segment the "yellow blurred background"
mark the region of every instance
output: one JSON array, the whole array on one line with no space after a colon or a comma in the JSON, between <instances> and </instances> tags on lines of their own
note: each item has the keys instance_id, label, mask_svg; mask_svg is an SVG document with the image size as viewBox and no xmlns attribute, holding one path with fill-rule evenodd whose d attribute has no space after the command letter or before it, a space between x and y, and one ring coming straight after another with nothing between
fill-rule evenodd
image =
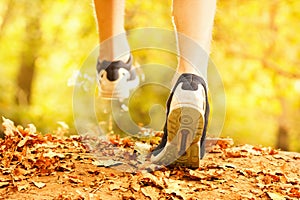
<instances>
[{"instance_id":1,"label":"yellow blurred background","mask_svg":"<svg viewBox=\"0 0 300 200\"><path fill-rule=\"evenodd\" d=\"M211 58L221 75L226 93L226 117L222 137L232 137L236 143L260 144L300 152L300 52L300 1L292 0L253 0L249 1L239 0L219 0L214 27ZM37 0L33 1L17 0L1 0L0 5L0 72L1 76L0 87L0 115L4 116L24 125L34 123L41 132L51 132L58 127L57 121L63 121L69 125L71 132L75 133L72 109L72 98L73 88L67 85L68 80L98 43L98 39L92 4L92 0ZM126 22L125 29L130 30L135 28L154 27L172 29L171 16L171 1L150 0L144 1L126 0ZM161 52L149 51L145 53L135 53L135 59L141 63L161 61L175 67L176 59L170 60L170 56L162 56Z\"/></svg>"}]
</instances>

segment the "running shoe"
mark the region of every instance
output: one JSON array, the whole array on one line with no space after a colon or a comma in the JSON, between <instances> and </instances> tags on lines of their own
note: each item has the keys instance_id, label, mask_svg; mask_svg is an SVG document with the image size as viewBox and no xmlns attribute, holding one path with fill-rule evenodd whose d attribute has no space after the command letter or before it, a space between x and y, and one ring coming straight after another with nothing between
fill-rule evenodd
<instances>
[{"instance_id":1,"label":"running shoe","mask_svg":"<svg viewBox=\"0 0 300 200\"><path fill-rule=\"evenodd\" d=\"M133 66L132 68L132 55L126 63L122 61L113 61L113 62L105 60L101 62L98 60L97 64L97 68L99 84L100 96L104 98L109 98L113 99L115 98L120 99L124 99L129 97L130 91L138 86L139 82L139 78L136 74Z\"/></svg>"},{"instance_id":2,"label":"running shoe","mask_svg":"<svg viewBox=\"0 0 300 200\"><path fill-rule=\"evenodd\" d=\"M167 166L167 165L174 164L191 168L198 168L201 160L205 154L205 142L208 120L210 110L209 106L206 82L199 76L188 73L183 73L178 79L170 94L167 103L166 120L164 128L164 133L161 142L152 153L151 158L151 162Z\"/></svg>"}]
</instances>

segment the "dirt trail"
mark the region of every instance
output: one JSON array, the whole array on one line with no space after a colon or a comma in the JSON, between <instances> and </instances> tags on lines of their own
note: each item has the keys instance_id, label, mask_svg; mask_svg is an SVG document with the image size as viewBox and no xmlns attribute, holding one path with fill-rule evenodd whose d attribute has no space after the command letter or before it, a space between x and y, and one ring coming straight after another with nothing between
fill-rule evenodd
<instances>
[{"instance_id":1,"label":"dirt trail","mask_svg":"<svg viewBox=\"0 0 300 200\"><path fill-rule=\"evenodd\" d=\"M90 153L91 149L82 143L82 137L59 137L51 135L43 135L37 132L32 124L27 128L15 127L11 121L7 120L3 123L5 131L5 139L0 141L0 199L106 199L227 199L300 199L300 153L278 151L270 148L256 147L250 145L236 146L230 146L225 140L212 147L198 169L193 170L177 166L161 167L142 161L148 159L142 156L142 147L151 147L150 143L135 143L129 139L123 139L115 137L107 141L99 139L96 144L98 151L94 154ZM97 160L95 155L99 156Z\"/></svg>"}]
</instances>

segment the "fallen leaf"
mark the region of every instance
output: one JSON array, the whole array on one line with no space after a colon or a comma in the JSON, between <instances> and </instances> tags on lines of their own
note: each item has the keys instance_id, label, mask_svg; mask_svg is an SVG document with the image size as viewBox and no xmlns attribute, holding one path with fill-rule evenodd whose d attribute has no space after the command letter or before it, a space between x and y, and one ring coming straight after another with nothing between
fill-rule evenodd
<instances>
[{"instance_id":1,"label":"fallen leaf","mask_svg":"<svg viewBox=\"0 0 300 200\"><path fill-rule=\"evenodd\" d=\"M140 183L141 182L148 185L150 184L162 189L165 188L164 181L163 182L162 177L157 177L149 173L144 174L140 179Z\"/></svg>"},{"instance_id":2,"label":"fallen leaf","mask_svg":"<svg viewBox=\"0 0 300 200\"><path fill-rule=\"evenodd\" d=\"M189 170L189 174L191 175L191 178L194 178L202 180L203 179L207 179L208 178L207 173L201 171Z\"/></svg>"},{"instance_id":3,"label":"fallen leaf","mask_svg":"<svg viewBox=\"0 0 300 200\"><path fill-rule=\"evenodd\" d=\"M25 128L25 131L29 133L28 134L32 136L36 136L37 135L36 132L37 130L34 124L28 124L28 128Z\"/></svg>"},{"instance_id":4,"label":"fallen leaf","mask_svg":"<svg viewBox=\"0 0 300 200\"><path fill-rule=\"evenodd\" d=\"M269 197L273 200L285 200L286 198L282 195L277 193L267 192L266 192Z\"/></svg>"},{"instance_id":5,"label":"fallen leaf","mask_svg":"<svg viewBox=\"0 0 300 200\"><path fill-rule=\"evenodd\" d=\"M17 146L19 147L23 147L25 145L29 138L28 136L25 136L18 144Z\"/></svg>"},{"instance_id":6,"label":"fallen leaf","mask_svg":"<svg viewBox=\"0 0 300 200\"><path fill-rule=\"evenodd\" d=\"M258 189L251 189L250 192L257 195L261 193L262 191Z\"/></svg>"},{"instance_id":7,"label":"fallen leaf","mask_svg":"<svg viewBox=\"0 0 300 200\"><path fill-rule=\"evenodd\" d=\"M227 151L225 155L227 156L225 157L232 158L237 158L246 157L246 155L244 155L239 151Z\"/></svg>"},{"instance_id":8,"label":"fallen leaf","mask_svg":"<svg viewBox=\"0 0 300 200\"><path fill-rule=\"evenodd\" d=\"M123 163L119 161L109 160L95 160L97 161L93 161L92 164L98 167L107 167L114 166L118 165L123 164Z\"/></svg>"},{"instance_id":9,"label":"fallen leaf","mask_svg":"<svg viewBox=\"0 0 300 200\"><path fill-rule=\"evenodd\" d=\"M140 185L138 184L138 180L137 176L133 176L132 179L131 184L130 182L130 187L137 192L140 190Z\"/></svg>"},{"instance_id":10,"label":"fallen leaf","mask_svg":"<svg viewBox=\"0 0 300 200\"><path fill-rule=\"evenodd\" d=\"M291 160L288 156L276 154L276 155L273 156L273 158L277 159L281 159L285 161L290 161Z\"/></svg>"},{"instance_id":11,"label":"fallen leaf","mask_svg":"<svg viewBox=\"0 0 300 200\"><path fill-rule=\"evenodd\" d=\"M208 149L212 147L213 146L218 145L221 149L225 149L233 145L234 144L233 139L229 138L209 138L209 136L206 140L206 143L205 148Z\"/></svg>"},{"instance_id":12,"label":"fallen leaf","mask_svg":"<svg viewBox=\"0 0 300 200\"><path fill-rule=\"evenodd\" d=\"M7 175L11 173L12 171L12 169L10 168L2 168L1 170L3 175Z\"/></svg>"},{"instance_id":13,"label":"fallen leaf","mask_svg":"<svg viewBox=\"0 0 300 200\"><path fill-rule=\"evenodd\" d=\"M0 182L0 188L5 187L9 185L9 182Z\"/></svg>"},{"instance_id":14,"label":"fallen leaf","mask_svg":"<svg viewBox=\"0 0 300 200\"><path fill-rule=\"evenodd\" d=\"M124 148L129 147L130 147L134 146L134 142L129 138L125 138L120 141L123 143L121 143L123 147L126 147Z\"/></svg>"},{"instance_id":15,"label":"fallen leaf","mask_svg":"<svg viewBox=\"0 0 300 200\"><path fill-rule=\"evenodd\" d=\"M46 186L46 184L42 182L38 182L32 181L33 184L40 189Z\"/></svg>"},{"instance_id":16,"label":"fallen leaf","mask_svg":"<svg viewBox=\"0 0 300 200\"><path fill-rule=\"evenodd\" d=\"M6 117L2 117L3 122L2 125L4 129L4 134L7 136L14 136L14 131L16 131L16 128L13 121L10 120L5 118Z\"/></svg>"},{"instance_id":17,"label":"fallen leaf","mask_svg":"<svg viewBox=\"0 0 300 200\"><path fill-rule=\"evenodd\" d=\"M43 154L44 157L53 158L53 157L57 157L62 159L66 157L65 156L63 153L57 153L50 150L49 152Z\"/></svg>"},{"instance_id":18,"label":"fallen leaf","mask_svg":"<svg viewBox=\"0 0 300 200\"><path fill-rule=\"evenodd\" d=\"M76 177L72 177L70 176L68 177L69 181L69 182L73 183L77 183L75 184L80 183L84 182Z\"/></svg>"},{"instance_id":19,"label":"fallen leaf","mask_svg":"<svg viewBox=\"0 0 300 200\"><path fill-rule=\"evenodd\" d=\"M147 187L142 187L141 190L142 192L146 197L150 197L151 200L158 200L160 196L159 194L160 193L156 191L155 188L154 188L150 186L145 186Z\"/></svg>"},{"instance_id":20,"label":"fallen leaf","mask_svg":"<svg viewBox=\"0 0 300 200\"><path fill-rule=\"evenodd\" d=\"M232 168L235 169L236 167L236 165L230 163L226 163L225 165L224 163L224 167L228 168Z\"/></svg>"},{"instance_id":21,"label":"fallen leaf","mask_svg":"<svg viewBox=\"0 0 300 200\"><path fill-rule=\"evenodd\" d=\"M26 175L28 173L27 170L24 169L19 167L17 168L15 168L13 172L14 177L15 176L19 176Z\"/></svg>"},{"instance_id":22,"label":"fallen leaf","mask_svg":"<svg viewBox=\"0 0 300 200\"><path fill-rule=\"evenodd\" d=\"M111 191L120 189L121 185L117 184L111 184L109 187Z\"/></svg>"},{"instance_id":23,"label":"fallen leaf","mask_svg":"<svg viewBox=\"0 0 300 200\"><path fill-rule=\"evenodd\" d=\"M298 188L291 188L289 192L289 196L293 197L300 198L300 189Z\"/></svg>"},{"instance_id":24,"label":"fallen leaf","mask_svg":"<svg viewBox=\"0 0 300 200\"><path fill-rule=\"evenodd\" d=\"M243 200L244 199L251 199L249 200L255 199L256 196L251 193L246 193L244 194L240 194Z\"/></svg>"},{"instance_id":25,"label":"fallen leaf","mask_svg":"<svg viewBox=\"0 0 300 200\"><path fill-rule=\"evenodd\" d=\"M293 159L298 160L300 160L300 155L295 155L294 154Z\"/></svg>"},{"instance_id":26,"label":"fallen leaf","mask_svg":"<svg viewBox=\"0 0 300 200\"><path fill-rule=\"evenodd\" d=\"M60 165L55 168L57 172L58 171L65 172L65 171L69 171L69 172L73 171L72 166L71 167L67 164L62 164Z\"/></svg>"},{"instance_id":27,"label":"fallen leaf","mask_svg":"<svg viewBox=\"0 0 300 200\"><path fill-rule=\"evenodd\" d=\"M25 183L21 185L17 185L17 190L19 191L23 190L27 190L30 186L29 183L25 182L27 183Z\"/></svg>"},{"instance_id":28,"label":"fallen leaf","mask_svg":"<svg viewBox=\"0 0 300 200\"><path fill-rule=\"evenodd\" d=\"M166 184L167 188L166 187L163 191L167 194L174 194L184 200L185 200L189 199L188 194L191 191L189 187L187 187L186 181L180 180L167 179L165 178L164 180Z\"/></svg>"}]
</instances>

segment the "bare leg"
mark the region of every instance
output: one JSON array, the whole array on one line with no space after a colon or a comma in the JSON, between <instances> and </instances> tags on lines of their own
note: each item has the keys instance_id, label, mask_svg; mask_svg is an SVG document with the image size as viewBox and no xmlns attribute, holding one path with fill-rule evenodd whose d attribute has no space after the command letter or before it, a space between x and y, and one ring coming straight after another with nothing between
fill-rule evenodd
<instances>
[{"instance_id":1,"label":"bare leg","mask_svg":"<svg viewBox=\"0 0 300 200\"><path fill-rule=\"evenodd\" d=\"M210 42L213 23L216 6L216 0L173 0L173 9L174 23L176 27L179 51L179 62L178 73L174 78L181 74L173 87L167 103L167 112L166 121L164 129L164 134L161 142L152 153L151 162L167 165L174 162L187 167L198 168L200 163L200 159L204 157L205 153L205 140L207 128L209 112L209 105L207 96L207 92L205 80L207 67L208 63Z\"/></svg>"},{"instance_id":2,"label":"bare leg","mask_svg":"<svg viewBox=\"0 0 300 200\"><path fill-rule=\"evenodd\" d=\"M178 33L178 43L180 55L179 58L179 62L178 73L191 73L199 75L201 74L199 72L205 73L200 76L206 77L206 75L210 45L213 24L216 7L216 0L173 0L173 16L175 26ZM193 62L198 58L192 58L192 64L186 61L185 59L188 54L192 57L196 57L200 55L207 58L199 58L203 60L198 63ZM199 48L191 49L191 45L188 41L186 37L190 38L196 43L202 47L202 50ZM204 50L207 53L201 52L193 52L198 50L202 51Z\"/></svg>"},{"instance_id":3,"label":"bare leg","mask_svg":"<svg viewBox=\"0 0 300 200\"><path fill-rule=\"evenodd\" d=\"M121 60L127 63L130 53L130 48L128 44L124 28L124 18L125 0L94 0L98 28L100 45L100 53L99 60L105 60L110 61Z\"/></svg>"}]
</instances>

